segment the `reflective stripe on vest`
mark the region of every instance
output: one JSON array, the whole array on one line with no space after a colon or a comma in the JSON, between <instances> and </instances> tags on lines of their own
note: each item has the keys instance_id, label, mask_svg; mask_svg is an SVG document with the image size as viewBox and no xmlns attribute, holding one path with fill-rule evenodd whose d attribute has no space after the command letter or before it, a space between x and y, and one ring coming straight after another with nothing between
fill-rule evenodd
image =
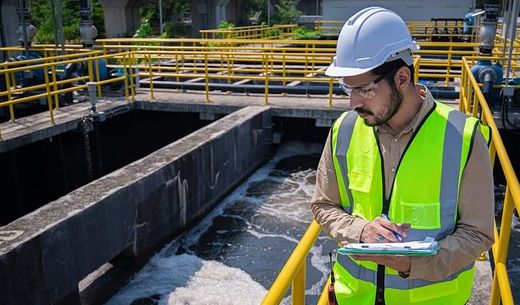
<instances>
[{"instance_id":1,"label":"reflective stripe on vest","mask_svg":"<svg viewBox=\"0 0 520 305\"><path fill-rule=\"evenodd\" d=\"M403 290L417 288L437 283L449 281L453 280L460 274L471 269L475 265L472 263L461 270L440 281L435 282L426 280L418 279L410 280L404 279L397 274L385 274L385 288L390 288ZM376 286L377 272L368 268L353 261L351 257L346 255L337 255L337 261L347 270L356 270L357 276L358 279L363 281L372 283Z\"/></svg>"},{"instance_id":2,"label":"reflective stripe on vest","mask_svg":"<svg viewBox=\"0 0 520 305\"><path fill-rule=\"evenodd\" d=\"M333 135L338 135L340 136L332 138L333 144L336 148L332 153L338 157L336 159L340 168L341 168L342 186L340 190L341 203L344 210L350 214L352 213L351 204L353 201L351 192L349 186L349 181L347 173L348 172L348 168L346 160L346 155L350 142L355 122L358 116L355 111L349 111L336 122L339 122L339 126L332 127L338 129L337 133L333 131Z\"/></svg>"}]
</instances>

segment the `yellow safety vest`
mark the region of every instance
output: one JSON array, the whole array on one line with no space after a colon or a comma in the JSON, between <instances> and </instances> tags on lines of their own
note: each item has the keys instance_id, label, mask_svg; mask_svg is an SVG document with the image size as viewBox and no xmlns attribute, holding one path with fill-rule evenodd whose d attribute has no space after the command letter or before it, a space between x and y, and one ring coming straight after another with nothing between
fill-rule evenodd
<instances>
[{"instance_id":1,"label":"yellow safety vest","mask_svg":"<svg viewBox=\"0 0 520 305\"><path fill-rule=\"evenodd\" d=\"M440 240L453 232L457 221L458 198L461 178L471 149L473 136L479 125L476 118L468 117L446 105L435 102L435 106L425 118L413 136L404 152L398 165L389 200L385 199L383 161L374 129L364 124L363 120L353 111L343 113L332 127L332 155L343 209L348 213L371 221L385 212L395 223L410 223L411 225L405 241L421 240L428 236ZM423 305L464 304L470 297L474 273L473 263L442 281L410 280L400 277L397 271L387 267L379 266L374 262L356 261L348 256L338 255L334 268L336 277L335 289L339 304L374 305L377 287L384 287L385 305Z\"/></svg>"}]
</instances>

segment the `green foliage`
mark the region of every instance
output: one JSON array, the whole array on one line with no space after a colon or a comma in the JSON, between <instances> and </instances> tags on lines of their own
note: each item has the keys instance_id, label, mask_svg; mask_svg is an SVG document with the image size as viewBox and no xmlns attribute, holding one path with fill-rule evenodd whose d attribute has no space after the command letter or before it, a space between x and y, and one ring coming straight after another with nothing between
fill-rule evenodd
<instances>
[{"instance_id":1,"label":"green foliage","mask_svg":"<svg viewBox=\"0 0 520 305\"><path fill-rule=\"evenodd\" d=\"M50 8L50 2L47 0L31 0L31 23L37 28L37 32L33 40L38 43L54 43L54 35L52 27L52 16ZM79 25L80 21L79 10L79 2L72 0L62 0L62 21L65 40L70 41L79 41L80 37L79 32ZM99 0L93 0L92 2L93 16L92 18L94 26L98 29L98 37L104 37L104 27L103 10Z\"/></svg>"},{"instance_id":2,"label":"green foliage","mask_svg":"<svg viewBox=\"0 0 520 305\"><path fill-rule=\"evenodd\" d=\"M272 29L266 31L265 34L265 38L278 38L278 37L280 34L280 30L276 28L272 28Z\"/></svg>"},{"instance_id":3,"label":"green foliage","mask_svg":"<svg viewBox=\"0 0 520 305\"><path fill-rule=\"evenodd\" d=\"M219 24L219 29L224 30L230 30L229 32L218 33L216 38L227 39L237 38L237 33L234 33L232 30L235 26L233 23L225 21L221 21Z\"/></svg>"},{"instance_id":4,"label":"green foliage","mask_svg":"<svg viewBox=\"0 0 520 305\"><path fill-rule=\"evenodd\" d=\"M296 9L296 4L294 0L281 0L279 4L276 5L276 11L273 18L274 23L283 24L294 24L297 18L302 15L302 12Z\"/></svg>"},{"instance_id":5,"label":"green foliage","mask_svg":"<svg viewBox=\"0 0 520 305\"><path fill-rule=\"evenodd\" d=\"M317 39L320 35L320 32L318 31L313 31L306 28L307 27L299 26L294 32L294 39L301 40L313 40Z\"/></svg>"},{"instance_id":6,"label":"green foliage","mask_svg":"<svg viewBox=\"0 0 520 305\"><path fill-rule=\"evenodd\" d=\"M233 23L225 21L221 21L219 24L219 29L231 29L235 27L235 25Z\"/></svg>"},{"instance_id":7,"label":"green foliage","mask_svg":"<svg viewBox=\"0 0 520 305\"><path fill-rule=\"evenodd\" d=\"M189 11L189 4L188 0L162 0L163 18L163 28L164 34L160 37L185 37L190 36L191 32L190 25L184 23L185 16ZM149 37L159 36L160 30L160 19L157 0L144 0L140 2L142 7L140 13L143 20L148 18L151 29L151 33Z\"/></svg>"},{"instance_id":8,"label":"green foliage","mask_svg":"<svg viewBox=\"0 0 520 305\"><path fill-rule=\"evenodd\" d=\"M152 36L152 28L150 23L150 19L146 18L143 18L138 28L133 36L135 38L148 38Z\"/></svg>"}]
</instances>

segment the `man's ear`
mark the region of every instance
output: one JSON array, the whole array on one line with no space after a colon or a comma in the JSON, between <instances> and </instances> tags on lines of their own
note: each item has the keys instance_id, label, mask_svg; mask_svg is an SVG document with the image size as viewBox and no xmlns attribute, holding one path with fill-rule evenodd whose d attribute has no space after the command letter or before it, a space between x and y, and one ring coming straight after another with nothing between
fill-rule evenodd
<instances>
[{"instance_id":1,"label":"man's ear","mask_svg":"<svg viewBox=\"0 0 520 305\"><path fill-rule=\"evenodd\" d=\"M399 89L403 90L407 88L412 82L412 76L407 66L401 66L396 72L394 75L394 82Z\"/></svg>"}]
</instances>

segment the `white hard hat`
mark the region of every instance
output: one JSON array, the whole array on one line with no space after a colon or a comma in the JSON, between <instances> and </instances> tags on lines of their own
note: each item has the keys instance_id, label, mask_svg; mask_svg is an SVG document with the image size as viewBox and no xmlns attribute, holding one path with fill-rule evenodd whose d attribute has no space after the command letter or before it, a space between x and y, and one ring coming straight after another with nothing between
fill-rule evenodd
<instances>
[{"instance_id":1,"label":"white hard hat","mask_svg":"<svg viewBox=\"0 0 520 305\"><path fill-rule=\"evenodd\" d=\"M407 65L411 65L414 61L410 52L419 50L419 46L412 39L405 22L394 12L384 8L378 7L369 7L360 11L347 20L342 29L338 39L336 54L331 65L327 69L325 74L333 77L358 75L369 71L381 65L387 61L392 61L400 58L404 60Z\"/></svg>"}]
</instances>

